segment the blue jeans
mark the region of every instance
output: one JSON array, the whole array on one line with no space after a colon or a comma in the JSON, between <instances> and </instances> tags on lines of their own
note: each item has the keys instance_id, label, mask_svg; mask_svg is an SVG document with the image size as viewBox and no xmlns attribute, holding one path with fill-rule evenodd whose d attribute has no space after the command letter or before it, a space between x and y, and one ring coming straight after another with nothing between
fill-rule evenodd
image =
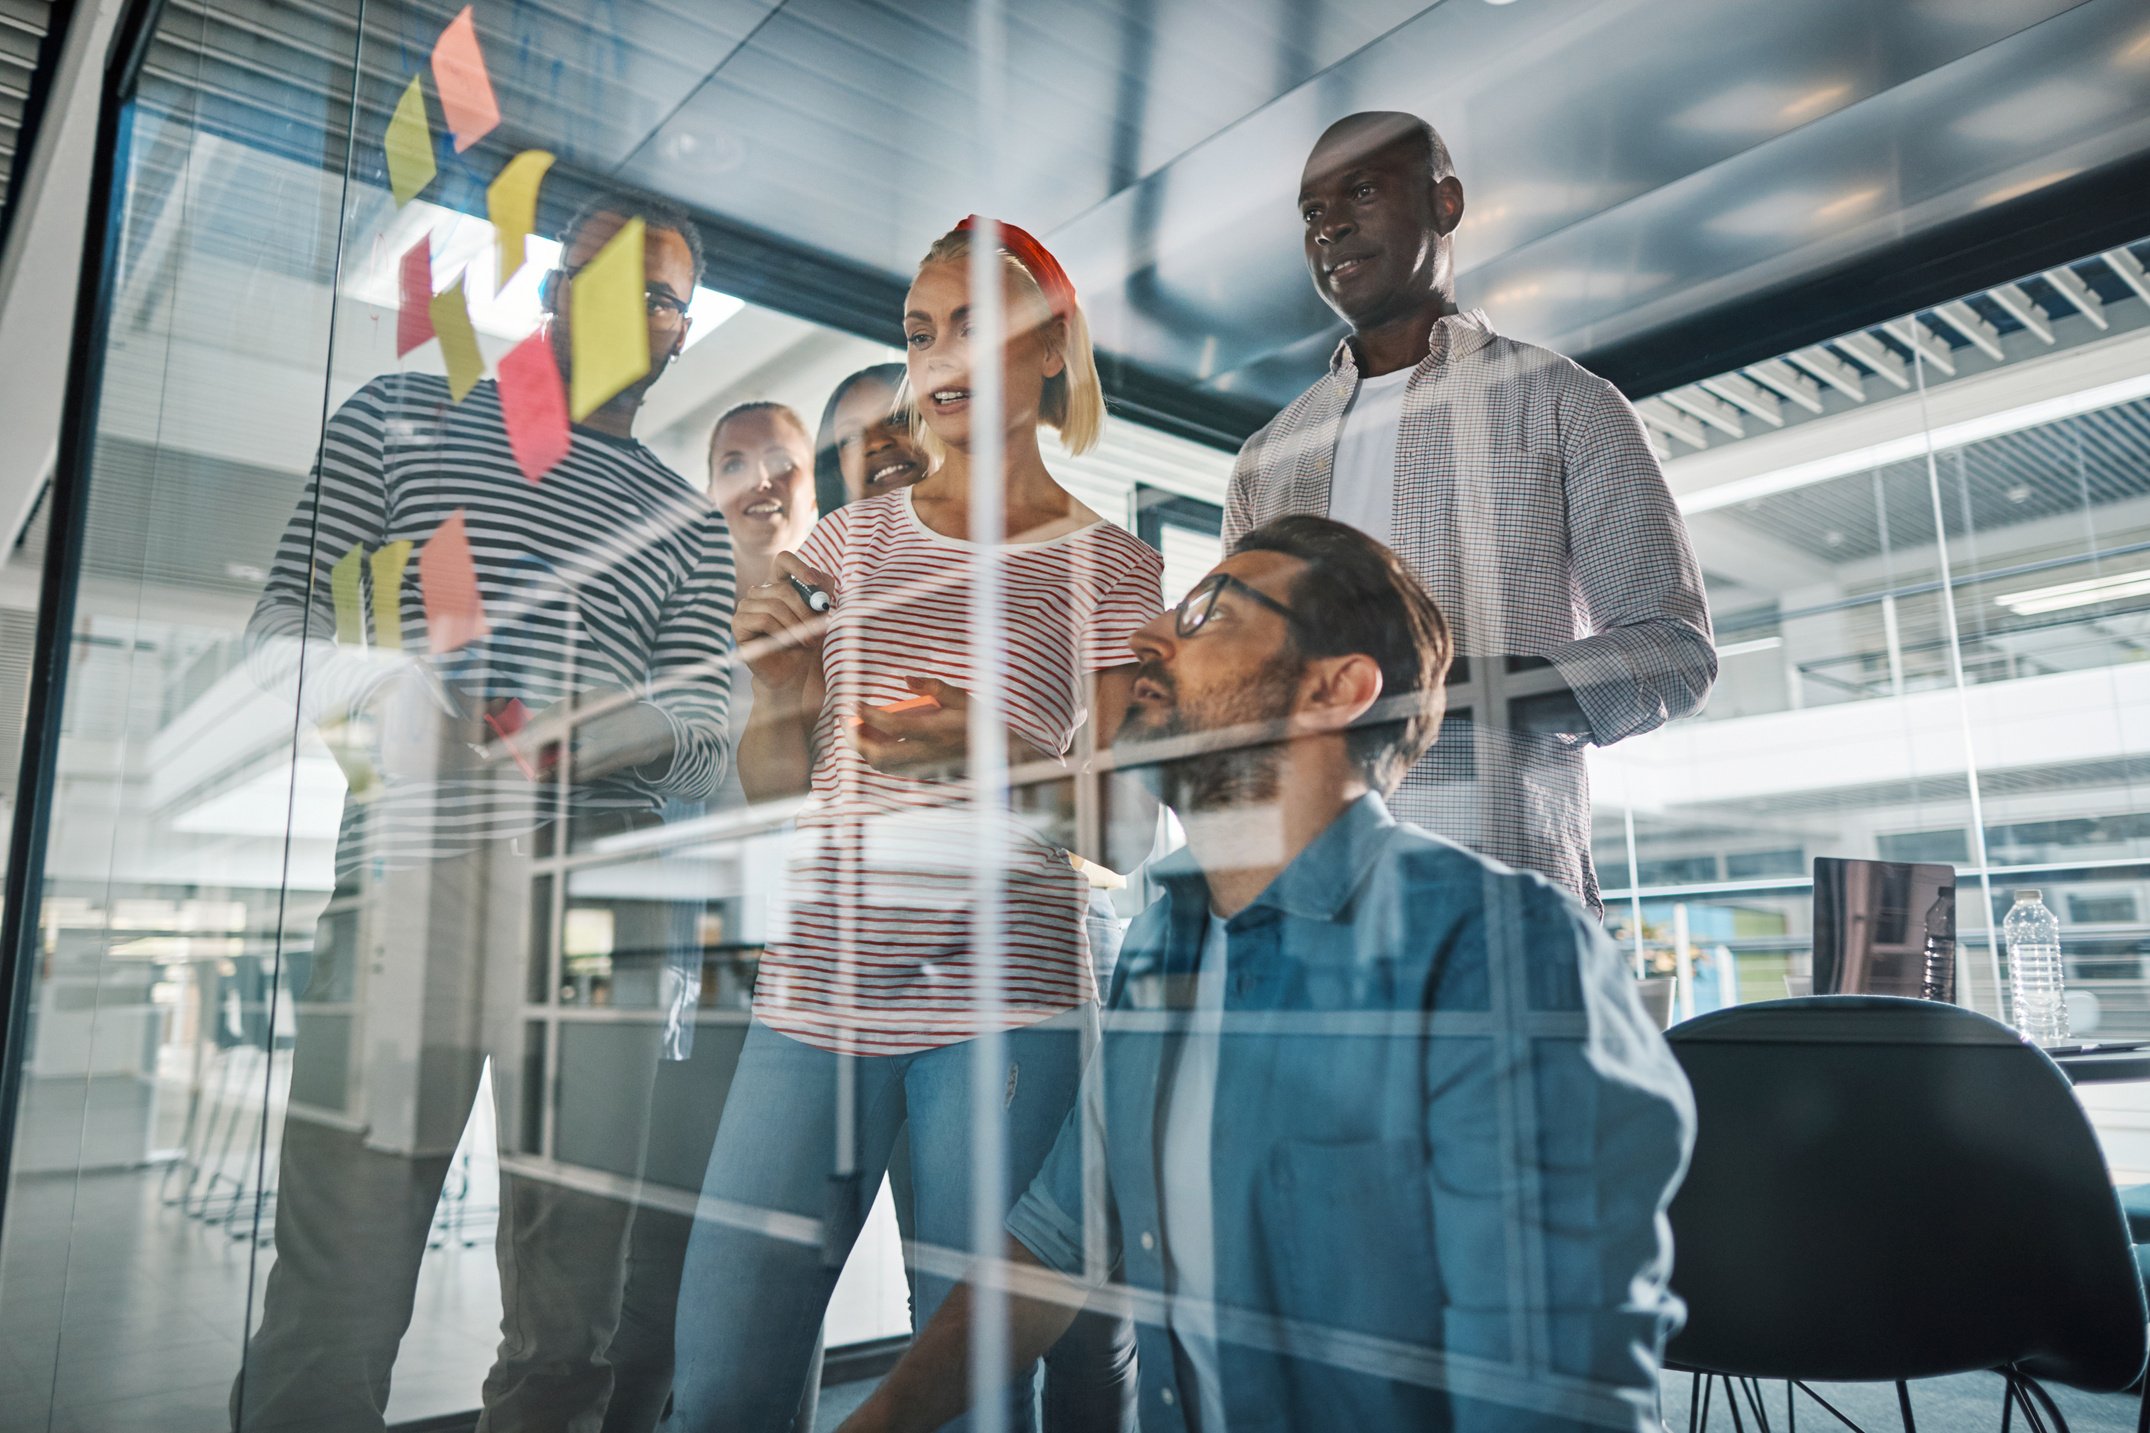
<instances>
[{"instance_id":1,"label":"blue jeans","mask_svg":"<svg viewBox=\"0 0 2150 1433\"><path fill-rule=\"evenodd\" d=\"M793 1415L826 1305L901 1131L907 1124L916 1232L915 1317L922 1327L951 1290L970 1254L973 1183L983 1172L974 1156L973 1041L906 1055L845 1057L790 1038L756 1022L748 1032L717 1135L682 1276L672 1427L684 1433L785 1428ZM1005 1056L992 1073L987 1097L1001 1113L1006 1204L1012 1205L1041 1164L1074 1102L1084 1058L1095 1038L1095 1010L1086 1005L1048 1022L1006 1033ZM847 1065L854 1081L853 1181L839 1181L835 1162L838 1079ZM1009 1386L1010 1429L1036 1427L1030 1377L1018 1377Z\"/></svg>"}]
</instances>

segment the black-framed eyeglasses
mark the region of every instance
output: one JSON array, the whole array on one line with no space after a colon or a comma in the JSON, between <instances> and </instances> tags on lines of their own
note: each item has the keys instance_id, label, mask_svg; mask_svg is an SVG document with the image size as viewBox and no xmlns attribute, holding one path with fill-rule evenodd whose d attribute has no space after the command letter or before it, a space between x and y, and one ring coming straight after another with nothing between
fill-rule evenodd
<instances>
[{"instance_id":1,"label":"black-framed eyeglasses","mask_svg":"<svg viewBox=\"0 0 2150 1433\"><path fill-rule=\"evenodd\" d=\"M680 298L668 289L657 285L651 285L645 288L645 307L647 318L663 317L670 322L679 322L686 318L690 305L690 300ZM555 281L572 281L587 265L571 269L557 269L553 271Z\"/></svg>"},{"instance_id":2,"label":"black-framed eyeglasses","mask_svg":"<svg viewBox=\"0 0 2150 1433\"><path fill-rule=\"evenodd\" d=\"M1188 638L1199 632L1212 617L1220 595L1230 588L1282 617L1297 630L1302 619L1293 609L1229 573L1213 572L1202 579L1187 593L1176 609L1176 630L1179 637Z\"/></svg>"}]
</instances>

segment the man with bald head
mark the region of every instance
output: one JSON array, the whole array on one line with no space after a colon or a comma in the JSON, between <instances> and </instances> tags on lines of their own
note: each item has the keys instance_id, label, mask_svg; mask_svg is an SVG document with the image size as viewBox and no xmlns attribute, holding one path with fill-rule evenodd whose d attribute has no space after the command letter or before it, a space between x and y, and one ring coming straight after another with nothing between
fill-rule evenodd
<instances>
[{"instance_id":1,"label":"man with bald head","mask_svg":"<svg viewBox=\"0 0 2150 1433\"><path fill-rule=\"evenodd\" d=\"M1319 138L1305 166L1298 197L1306 261L1317 292L1351 328L1320 379L1243 446L1229 489L1224 542L1288 513L1328 514L1392 546L1433 593L1454 628L1457 657L1444 733L1395 794L1397 814L1514 867L1539 871L1598 912L1584 746L1618 741L1699 709L1715 678L1716 658L1701 577L1680 516L1634 411L1614 387L1553 352L1497 334L1482 311L1457 308L1454 240L1465 214L1465 194L1442 138L1422 118L1369 111L1338 120Z\"/></svg>"}]
</instances>

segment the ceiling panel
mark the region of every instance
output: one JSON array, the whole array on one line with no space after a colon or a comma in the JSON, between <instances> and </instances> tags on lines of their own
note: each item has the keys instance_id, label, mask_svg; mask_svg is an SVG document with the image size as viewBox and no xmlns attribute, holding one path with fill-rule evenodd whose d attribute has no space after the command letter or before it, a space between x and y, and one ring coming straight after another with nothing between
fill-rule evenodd
<instances>
[{"instance_id":1,"label":"ceiling panel","mask_svg":"<svg viewBox=\"0 0 2150 1433\"><path fill-rule=\"evenodd\" d=\"M1887 254L1929 229L2150 151L2150 12L2133 0L1514 0L1088 0L1008 7L997 179L978 182L969 7L874 0L497 1L477 7L506 117L500 132L466 155L447 154L430 199L474 211L505 154L527 145L561 153L559 194L617 173L703 212L731 276L762 302L843 324L842 305L868 305L847 326L886 337L889 300L931 238L975 207L1033 228L1062 255L1083 294L1110 373L1151 375L1187 402L1243 417L1280 404L1308 383L1340 330L1305 279L1293 201L1305 150L1328 121L1360 108L1406 108L1431 117L1451 140L1471 202L1456 246L1465 301L1486 303L1503 330L1571 352L1599 352L1754 303L1798 280ZM338 166L351 93L351 6L334 0L171 0L149 76L166 105L188 103L225 131ZM357 172L378 184L386 113L457 0L372 0L359 70Z\"/></svg>"}]
</instances>

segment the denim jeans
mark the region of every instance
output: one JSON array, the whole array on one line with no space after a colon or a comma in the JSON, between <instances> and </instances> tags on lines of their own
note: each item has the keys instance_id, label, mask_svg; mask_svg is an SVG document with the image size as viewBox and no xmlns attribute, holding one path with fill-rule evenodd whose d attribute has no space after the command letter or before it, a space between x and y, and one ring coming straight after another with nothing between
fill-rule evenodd
<instances>
[{"instance_id":1,"label":"denim jeans","mask_svg":"<svg viewBox=\"0 0 2150 1433\"><path fill-rule=\"evenodd\" d=\"M841 1056L784 1036L757 1022L748 1033L712 1154L682 1279L672 1427L685 1433L783 1428L792 1415L830 1294L859 1230L900 1131L906 1131L914 1191L916 1320L926 1322L963 1274L972 1250L972 1196L984 1169L975 1157L975 1040L900 1056ZM1044 1023L1008 1032L984 1093L988 1108L997 1110L1003 1152L1003 1210L1019 1195L1051 1146L1075 1098L1083 1060L1095 1037L1095 1008L1084 1006ZM839 1081L847 1066L853 1087L852 1177L839 1177L836 1161ZM1010 1429L1036 1427L1030 1377L1009 1385Z\"/></svg>"}]
</instances>

